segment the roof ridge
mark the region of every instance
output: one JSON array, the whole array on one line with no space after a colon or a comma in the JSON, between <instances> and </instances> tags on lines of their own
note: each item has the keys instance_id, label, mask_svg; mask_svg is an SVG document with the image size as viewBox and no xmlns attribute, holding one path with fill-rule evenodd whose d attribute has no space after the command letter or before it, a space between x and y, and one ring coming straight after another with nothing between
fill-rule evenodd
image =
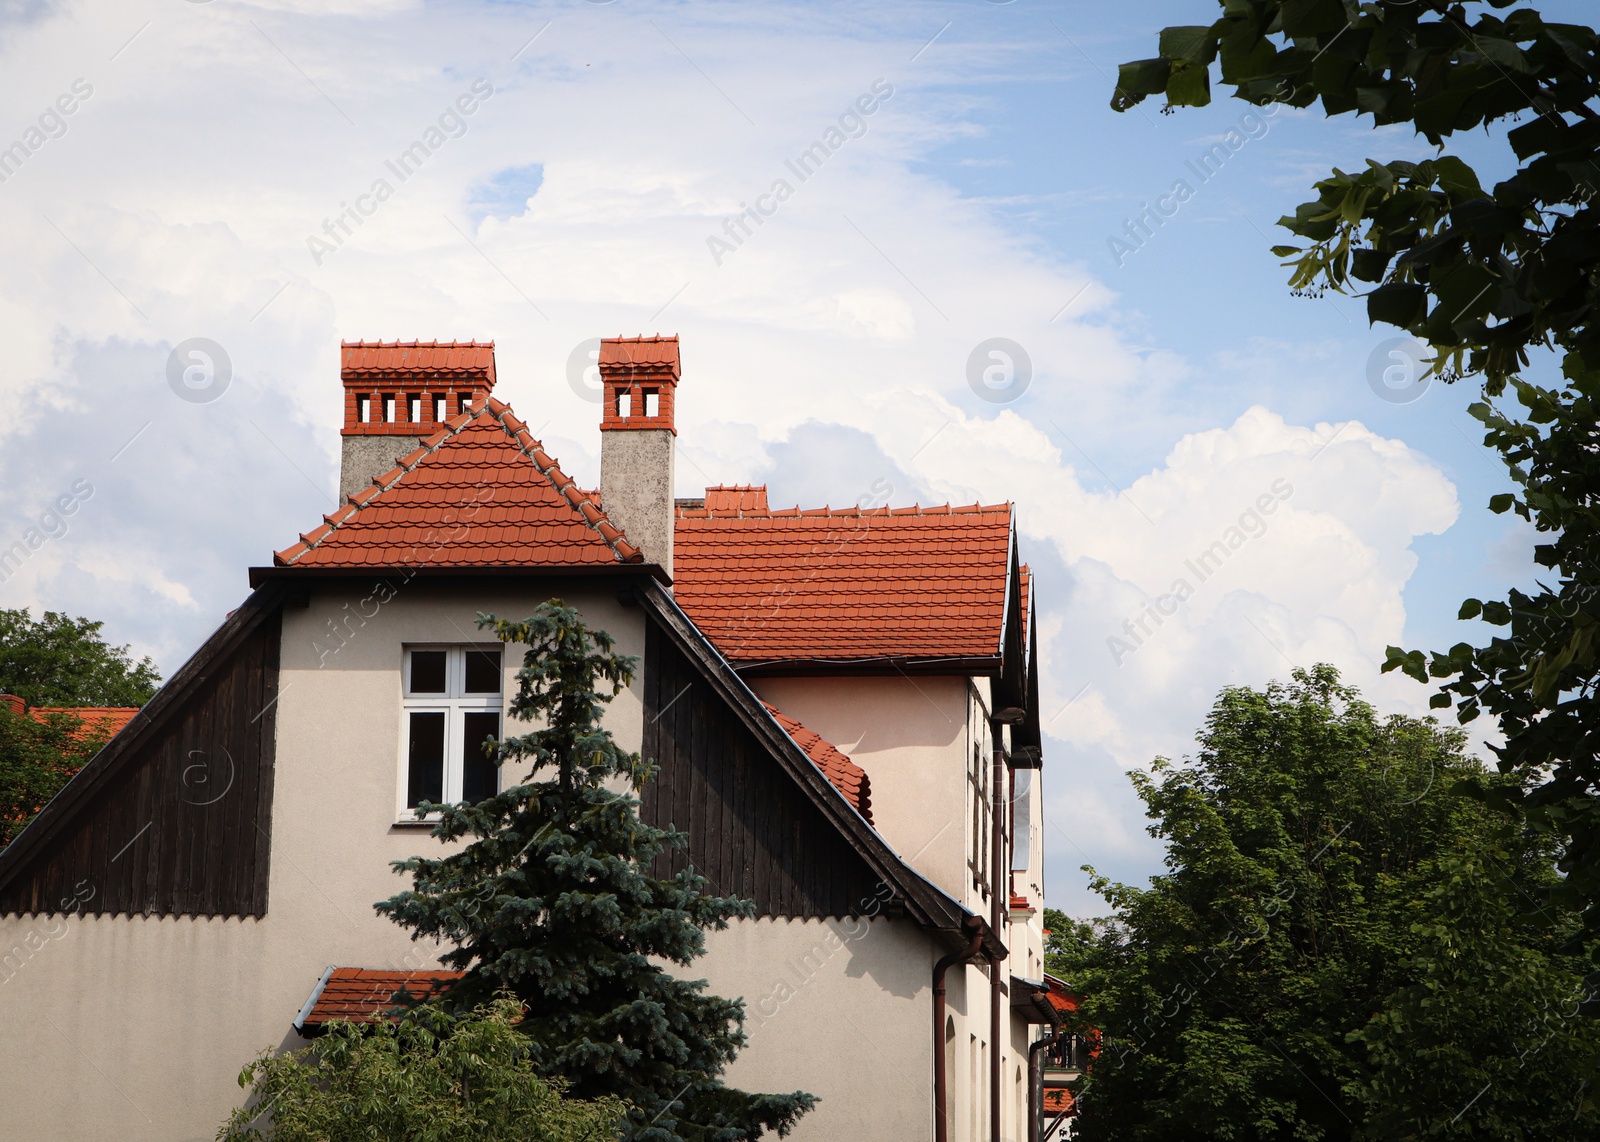
<instances>
[{"instance_id":1,"label":"roof ridge","mask_svg":"<svg viewBox=\"0 0 1600 1142\"><path fill-rule=\"evenodd\" d=\"M546 478L562 498L607 544L622 562L643 562L642 551L625 536L560 467L556 460L543 450L542 443L534 439L526 426L507 404L488 396L483 406L533 464L540 475ZM507 418L516 425L507 424Z\"/></svg>"},{"instance_id":2,"label":"roof ridge","mask_svg":"<svg viewBox=\"0 0 1600 1142\"><path fill-rule=\"evenodd\" d=\"M274 554L285 565L291 565L321 544L383 493L398 485L402 478L486 413L496 423L585 524L600 536L621 562L642 562L642 552L592 503L543 448L507 404L487 395L482 403L447 421L444 428L421 441L416 449L397 459L397 466L382 475L372 477L371 486L349 495L339 511L324 516L324 526L299 535L304 549L285 559L283 551Z\"/></svg>"}]
</instances>

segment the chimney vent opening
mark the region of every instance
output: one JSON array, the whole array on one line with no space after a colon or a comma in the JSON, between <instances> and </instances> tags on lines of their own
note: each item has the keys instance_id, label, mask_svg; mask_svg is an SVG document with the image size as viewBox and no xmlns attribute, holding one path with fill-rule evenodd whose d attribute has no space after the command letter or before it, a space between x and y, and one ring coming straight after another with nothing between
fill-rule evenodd
<instances>
[{"instance_id":1,"label":"chimney vent opening","mask_svg":"<svg viewBox=\"0 0 1600 1142\"><path fill-rule=\"evenodd\" d=\"M463 392L458 394L458 414L468 412L470 401L470 393Z\"/></svg>"},{"instance_id":2,"label":"chimney vent opening","mask_svg":"<svg viewBox=\"0 0 1600 1142\"><path fill-rule=\"evenodd\" d=\"M421 397L417 395L407 397L408 410L407 408L407 420L411 423L418 423L422 420L421 411Z\"/></svg>"},{"instance_id":3,"label":"chimney vent opening","mask_svg":"<svg viewBox=\"0 0 1600 1142\"><path fill-rule=\"evenodd\" d=\"M370 397L365 395L357 396L357 421L360 423L368 423L371 419Z\"/></svg>"},{"instance_id":4,"label":"chimney vent opening","mask_svg":"<svg viewBox=\"0 0 1600 1142\"><path fill-rule=\"evenodd\" d=\"M446 398L442 395L434 395L432 398L432 414L434 422L442 422L447 419L445 411L446 405Z\"/></svg>"},{"instance_id":5,"label":"chimney vent opening","mask_svg":"<svg viewBox=\"0 0 1600 1142\"><path fill-rule=\"evenodd\" d=\"M617 397L617 416L622 419L628 419L631 415L631 393L625 392L620 392Z\"/></svg>"},{"instance_id":6,"label":"chimney vent opening","mask_svg":"<svg viewBox=\"0 0 1600 1142\"><path fill-rule=\"evenodd\" d=\"M657 389L644 389L643 393L644 415L647 419L659 416L660 395Z\"/></svg>"},{"instance_id":7,"label":"chimney vent opening","mask_svg":"<svg viewBox=\"0 0 1600 1142\"><path fill-rule=\"evenodd\" d=\"M396 414L396 402L394 394L383 394L382 399L382 405L383 421L386 423L394 423Z\"/></svg>"}]
</instances>

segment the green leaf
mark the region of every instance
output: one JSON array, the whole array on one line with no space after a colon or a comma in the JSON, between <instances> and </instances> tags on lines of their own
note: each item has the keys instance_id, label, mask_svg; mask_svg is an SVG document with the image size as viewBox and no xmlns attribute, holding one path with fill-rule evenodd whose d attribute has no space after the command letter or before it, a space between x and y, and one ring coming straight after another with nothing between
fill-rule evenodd
<instances>
[{"instance_id":1,"label":"green leaf","mask_svg":"<svg viewBox=\"0 0 1600 1142\"><path fill-rule=\"evenodd\" d=\"M1488 504L1490 510L1497 514L1502 514L1509 510L1517 500L1513 493L1499 493L1490 497Z\"/></svg>"},{"instance_id":2,"label":"green leaf","mask_svg":"<svg viewBox=\"0 0 1600 1142\"><path fill-rule=\"evenodd\" d=\"M1426 310L1427 290L1423 286L1413 283L1395 282L1382 285L1367 295L1367 306L1369 321L1373 323L1382 322L1408 329L1423 318Z\"/></svg>"},{"instance_id":3,"label":"green leaf","mask_svg":"<svg viewBox=\"0 0 1600 1142\"><path fill-rule=\"evenodd\" d=\"M1163 93L1166 88L1171 67L1167 60L1151 59L1119 64L1117 87L1111 102L1112 109L1123 112L1149 96Z\"/></svg>"},{"instance_id":4,"label":"green leaf","mask_svg":"<svg viewBox=\"0 0 1600 1142\"><path fill-rule=\"evenodd\" d=\"M1216 37L1211 26L1175 26L1164 28L1159 34L1159 51L1162 58L1173 61L1181 60L1194 65L1205 66L1215 57L1217 50Z\"/></svg>"},{"instance_id":5,"label":"green leaf","mask_svg":"<svg viewBox=\"0 0 1600 1142\"><path fill-rule=\"evenodd\" d=\"M1203 65L1180 61L1173 63L1166 90L1168 103L1175 106L1204 106L1210 103L1209 68Z\"/></svg>"},{"instance_id":6,"label":"green leaf","mask_svg":"<svg viewBox=\"0 0 1600 1142\"><path fill-rule=\"evenodd\" d=\"M1477 618L1483 611L1482 603L1478 600L1469 598L1462 603L1458 613L1458 619L1467 620Z\"/></svg>"}]
</instances>

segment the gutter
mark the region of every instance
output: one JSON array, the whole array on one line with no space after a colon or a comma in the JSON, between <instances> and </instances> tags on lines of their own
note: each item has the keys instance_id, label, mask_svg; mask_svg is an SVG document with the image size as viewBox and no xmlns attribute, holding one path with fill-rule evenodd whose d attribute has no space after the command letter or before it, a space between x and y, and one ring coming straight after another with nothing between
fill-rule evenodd
<instances>
[{"instance_id":1,"label":"gutter","mask_svg":"<svg viewBox=\"0 0 1600 1142\"><path fill-rule=\"evenodd\" d=\"M330 964L325 970L292 1023L293 1030L304 1039L310 1037L305 1028L305 1022L315 1007L336 967Z\"/></svg>"}]
</instances>

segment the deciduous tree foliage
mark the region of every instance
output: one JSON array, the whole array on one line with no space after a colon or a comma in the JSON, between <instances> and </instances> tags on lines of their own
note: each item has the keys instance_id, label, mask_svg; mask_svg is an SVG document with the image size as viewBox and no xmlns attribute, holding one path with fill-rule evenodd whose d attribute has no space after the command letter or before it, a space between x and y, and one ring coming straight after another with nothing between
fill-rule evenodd
<instances>
[{"instance_id":1,"label":"deciduous tree foliage","mask_svg":"<svg viewBox=\"0 0 1600 1142\"><path fill-rule=\"evenodd\" d=\"M432 1004L414 1007L397 1021L372 1024L335 1023L308 1048L280 1056L268 1051L246 1067L238 1080L253 1096L217 1134L222 1142L467 1142L606 1142L614 1137L624 1109L615 1099L589 1103L562 1098L563 1085L539 1077L530 1058L530 1042L515 1029L521 1010L514 1000L504 998L457 1017Z\"/></svg>"},{"instance_id":2,"label":"deciduous tree foliage","mask_svg":"<svg viewBox=\"0 0 1600 1142\"><path fill-rule=\"evenodd\" d=\"M1145 889L1093 879L1114 913L1090 926L1051 914L1047 965L1080 995L1079 1020L1102 1037L1082 1090L1078 1138L1127 1141L1401 1139L1580 1140L1600 1135L1593 1085L1600 1056L1600 1023L1577 1016L1586 962L1560 950L1579 921L1547 900L1556 879L1554 842L1515 823L1457 787L1502 785L1508 780L1463 754L1461 731L1398 715L1382 719L1328 666L1263 689L1229 688L1216 703L1192 760L1132 775L1157 835L1167 843L1166 870Z\"/></svg>"},{"instance_id":3,"label":"deciduous tree foliage","mask_svg":"<svg viewBox=\"0 0 1600 1142\"><path fill-rule=\"evenodd\" d=\"M31 705L132 707L147 704L161 682L155 664L147 657L135 663L125 647L107 645L100 633L103 623L47 611L36 621L25 608L16 610L0 609L0 691L21 696Z\"/></svg>"},{"instance_id":4,"label":"deciduous tree foliage","mask_svg":"<svg viewBox=\"0 0 1600 1142\"><path fill-rule=\"evenodd\" d=\"M576 1097L620 1096L631 1106L626 1136L646 1142L729 1142L787 1130L815 1101L809 1094L755 1095L725 1087L719 1076L744 1044L742 1002L705 994L705 981L685 980L663 970L664 962L686 967L704 951L704 930L753 913L749 901L707 895L705 879L689 869L668 880L647 871L666 846L684 843L684 835L642 823L634 796L654 767L618 747L600 719L604 708L633 678L635 659L614 653L610 635L586 628L576 611L551 600L521 623L479 617L503 643L528 645L510 714L541 728L496 744L500 766L529 766L525 781L475 805L421 807L442 814L433 834L443 840L475 838L453 856L396 863L414 880L412 889L376 906L396 922L454 946L443 960L468 974L446 996L447 1003L470 1006L507 990L527 1007L519 1029L528 1036L538 1073L567 1079Z\"/></svg>"},{"instance_id":5,"label":"deciduous tree foliage","mask_svg":"<svg viewBox=\"0 0 1600 1142\"><path fill-rule=\"evenodd\" d=\"M91 759L107 739L101 734L80 735L82 720L71 714L48 714L42 722L30 716L13 714L6 706L0 704L0 850L9 844L76 772Z\"/></svg>"},{"instance_id":6,"label":"deciduous tree foliage","mask_svg":"<svg viewBox=\"0 0 1600 1142\"><path fill-rule=\"evenodd\" d=\"M1385 669L1443 681L1433 703L1468 722L1484 711L1497 718L1506 743L1496 751L1501 769L1524 777L1529 789L1502 791L1537 824L1565 837L1563 898L1584 912L1588 944L1600 948L1600 668L1594 636L1600 615L1600 329L1596 321L1600 172L1600 37L1587 26L1546 22L1534 8L1509 0L1445 3L1440 0L1223 0L1221 17L1207 26L1170 27L1160 33L1159 58L1123 64L1112 103L1120 110L1159 93L1173 106L1207 104L1214 67L1237 96L1256 103L1320 104L1328 115L1370 115L1375 125L1409 123L1439 151L1424 162L1367 160L1363 169L1335 170L1282 225L1308 244L1274 248L1291 262L1293 288L1364 293L1370 320L1399 326L1431 344L1443 379L1478 378L1485 398L1471 407L1518 489L1491 499L1491 510L1517 513L1543 534L1534 559L1550 576L1535 592L1510 591L1502 601L1467 600L1460 615L1502 627L1504 634L1431 654L1391 647ZM1504 130L1506 175L1490 185L1447 147L1456 134L1482 127ZM1522 373L1548 361L1561 380L1538 384Z\"/></svg>"}]
</instances>

